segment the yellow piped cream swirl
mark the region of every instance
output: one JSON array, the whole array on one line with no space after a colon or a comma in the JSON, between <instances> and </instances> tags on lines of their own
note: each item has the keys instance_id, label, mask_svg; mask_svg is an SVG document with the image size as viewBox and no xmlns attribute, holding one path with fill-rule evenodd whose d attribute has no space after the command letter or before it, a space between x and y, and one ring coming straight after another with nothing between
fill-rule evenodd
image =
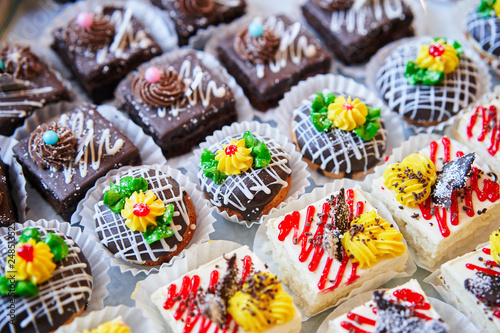
<instances>
[{"instance_id":1,"label":"yellow piped cream swirl","mask_svg":"<svg viewBox=\"0 0 500 333\"><path fill-rule=\"evenodd\" d=\"M382 218L373 210L371 212L365 213L354 218L351 223L350 229L343 236L341 242L348 256L351 258L353 263L359 263L361 268L366 266L371 267L378 262L379 258L386 255L393 257L397 257L405 252L406 248L402 240L403 236L399 231L395 229L386 221Z\"/></svg>"},{"instance_id":2,"label":"yellow piped cream swirl","mask_svg":"<svg viewBox=\"0 0 500 333\"><path fill-rule=\"evenodd\" d=\"M394 163L388 166L383 173L384 183L388 188L395 191L397 200L406 206L413 207L418 204L424 202L430 195L432 186L436 180L436 172L434 163L426 156L422 154L412 154L404 158L401 163Z\"/></svg>"},{"instance_id":3,"label":"yellow piped cream swirl","mask_svg":"<svg viewBox=\"0 0 500 333\"><path fill-rule=\"evenodd\" d=\"M490 243L491 255L495 261L496 263L500 265L500 230L495 230L490 236Z\"/></svg>"},{"instance_id":4,"label":"yellow piped cream swirl","mask_svg":"<svg viewBox=\"0 0 500 333\"><path fill-rule=\"evenodd\" d=\"M27 280L36 285L40 284L48 280L55 269L56 265L53 261L54 254L51 251L50 247L43 242L37 242L33 239L31 239L25 243L18 244L16 248L15 267L14 271L15 279L18 281L23 281ZM24 245L30 245L33 249L32 256L32 260L27 260L18 254L17 255L19 248ZM7 269L7 274L10 274L10 269Z\"/></svg>"},{"instance_id":5,"label":"yellow piped cream swirl","mask_svg":"<svg viewBox=\"0 0 500 333\"><path fill-rule=\"evenodd\" d=\"M294 318L295 310L292 297L283 290L282 286L277 277L270 273L254 274L252 283L245 283L242 289L229 299L228 306L228 312L240 327L246 332L254 332L258 333L266 330L271 326L284 324Z\"/></svg>"},{"instance_id":6,"label":"yellow piped cream swirl","mask_svg":"<svg viewBox=\"0 0 500 333\"><path fill-rule=\"evenodd\" d=\"M416 63L420 68L424 68L433 71L439 72L443 72L446 74L453 72L459 64L459 58L457 54L457 50L451 45L447 44L444 40L434 42L429 45L422 45L418 55L417 54ZM430 54L430 47L433 45L439 46L444 48L444 52L439 56L434 56Z\"/></svg>"},{"instance_id":7,"label":"yellow piped cream swirl","mask_svg":"<svg viewBox=\"0 0 500 333\"><path fill-rule=\"evenodd\" d=\"M123 320L121 316L111 321L109 321L99 325L98 327L91 330L85 330L81 333L131 333L130 329Z\"/></svg>"},{"instance_id":8,"label":"yellow piped cream swirl","mask_svg":"<svg viewBox=\"0 0 500 333\"><path fill-rule=\"evenodd\" d=\"M358 127L362 126L366 121L366 117L368 114L368 110L365 104L364 104L357 98L353 100L349 95L347 101L343 96L339 96L335 98L334 103L331 103L328 107L328 118L333 122L334 126L341 129L345 131L351 131Z\"/></svg>"},{"instance_id":9,"label":"yellow piped cream swirl","mask_svg":"<svg viewBox=\"0 0 500 333\"><path fill-rule=\"evenodd\" d=\"M219 162L218 165L218 170L223 173L227 175L237 175L243 172L248 170L252 166L253 162L253 158L251 154L252 149L246 148L244 139L237 140L232 138L230 145L223 145L223 149L217 151L217 155L215 156L215 160Z\"/></svg>"}]
</instances>

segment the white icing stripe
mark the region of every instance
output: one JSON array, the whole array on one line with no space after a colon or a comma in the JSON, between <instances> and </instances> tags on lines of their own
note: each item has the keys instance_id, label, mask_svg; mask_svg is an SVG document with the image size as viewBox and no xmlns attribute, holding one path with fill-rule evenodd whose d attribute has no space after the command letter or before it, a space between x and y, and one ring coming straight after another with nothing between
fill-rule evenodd
<instances>
[{"instance_id":1,"label":"white icing stripe","mask_svg":"<svg viewBox=\"0 0 500 333\"><path fill-rule=\"evenodd\" d=\"M172 252L177 250L177 245L171 248L164 239L158 241L162 245L162 249L153 249L146 241L142 233L135 232L125 226L124 220L120 214L116 214L112 212L100 200L95 206L95 212L94 219L99 220L96 223L96 232L102 235L101 243L106 246L113 244L118 250L114 257L132 261L131 257L134 257L135 261L139 263L143 263L148 254L153 261L159 260L158 253ZM179 193L176 195L173 191L172 186L167 181L167 176L163 171L152 169L155 173L150 176L147 172L151 169L129 169L125 174L118 175L111 180L114 182L119 181L121 178L129 176L136 177L144 177L147 181L151 189L156 195L161 200L166 204L170 203L174 204L175 208L174 216L181 216L184 223L189 227L189 218L187 206L184 202L183 189L179 185ZM180 242L184 239L178 232L182 229L182 225L176 225L173 220L169 226L174 232L174 236ZM169 192L171 198L166 197L163 191ZM115 226L117 231L113 232L111 231ZM106 222L104 216L111 221ZM125 244L130 244L130 246L125 246Z\"/></svg>"},{"instance_id":2,"label":"white icing stripe","mask_svg":"<svg viewBox=\"0 0 500 333\"><path fill-rule=\"evenodd\" d=\"M442 83L432 86L421 85L412 86L408 84L404 75L407 62L415 60L424 41L420 39L402 45L396 48L390 56L386 58L386 62L380 69L377 74L376 86L392 110L398 112L403 116L414 119L419 112L426 111L430 113L428 120L441 121L448 119L475 100L480 87L480 79L477 65L473 63L471 59L462 54L458 67L451 73L445 75L445 79ZM452 112L448 111L445 107L451 108Z\"/></svg>"},{"instance_id":3,"label":"white icing stripe","mask_svg":"<svg viewBox=\"0 0 500 333\"><path fill-rule=\"evenodd\" d=\"M311 122L310 115L305 112L310 111L312 107L312 101L309 99L303 101L301 106L293 111L294 119L292 123L292 130L297 137L297 141L301 141L305 142L304 146L300 147L303 155L309 153L312 157L314 163L318 165L327 172L340 173L340 168L345 164L345 173L352 173L351 159L364 160L364 172L367 172L369 158L374 154L377 159L382 158L379 148L379 144L385 152L386 142L386 130L381 128L378 132L382 134L382 139L377 141L376 137L369 141L364 141L357 135L351 132L344 131L337 128L333 129L335 140L333 140L323 132L318 131ZM333 169L327 168L329 162L333 162ZM333 147L339 145L343 148L336 151ZM373 150L373 153L368 154L368 150Z\"/></svg>"},{"instance_id":4,"label":"white icing stripe","mask_svg":"<svg viewBox=\"0 0 500 333\"><path fill-rule=\"evenodd\" d=\"M200 169L198 176L203 191L213 193L212 204L219 207L231 205L244 213L247 209L247 203L261 192L268 194L270 193L270 186L278 184L283 187L289 186L286 180L281 179L276 171L272 169L275 165L287 174L291 174L291 168L285 164L290 160L290 156L278 145L274 139L264 138L255 134L255 138L266 143L270 151L272 158L270 164L266 167L262 169L258 169L252 168L238 175L231 176L231 182L225 181L224 186L218 185L213 182L203 175L203 170ZM229 144L232 139L240 139L241 135L226 138L223 142L212 144L208 149L216 154L218 149L222 149L222 144ZM265 184L257 175L260 172L266 172L269 176ZM245 198L239 198L234 195L237 189L244 194Z\"/></svg>"},{"instance_id":5,"label":"white icing stripe","mask_svg":"<svg viewBox=\"0 0 500 333\"><path fill-rule=\"evenodd\" d=\"M332 13L330 25L331 31L339 33L344 28L347 32L361 35L365 35L368 33L367 18L371 18L380 23L383 19L387 18L391 20L403 16L403 5L402 0L372 0L373 3L368 4L358 9L356 8L352 8L345 10L339 10Z\"/></svg>"},{"instance_id":6,"label":"white icing stripe","mask_svg":"<svg viewBox=\"0 0 500 333\"><path fill-rule=\"evenodd\" d=\"M466 20L466 24L467 30L476 43L479 44L480 48L491 54L497 53L500 48L500 18L494 17L482 18L475 10L467 16Z\"/></svg>"},{"instance_id":7,"label":"white icing stripe","mask_svg":"<svg viewBox=\"0 0 500 333\"><path fill-rule=\"evenodd\" d=\"M39 88L33 89L23 90L8 92L1 92L0 90L0 98L4 99L5 98L13 98L26 96L40 94L44 94L52 92L52 91L56 89L52 87L42 87L44 88Z\"/></svg>"},{"instance_id":8,"label":"white icing stripe","mask_svg":"<svg viewBox=\"0 0 500 333\"><path fill-rule=\"evenodd\" d=\"M6 106L19 105L23 105L37 107L43 107L43 104L39 102L26 100L24 101L20 101L4 102L0 102L0 106Z\"/></svg>"},{"instance_id":9,"label":"white icing stripe","mask_svg":"<svg viewBox=\"0 0 500 333\"><path fill-rule=\"evenodd\" d=\"M287 66L288 58L297 66L302 60L303 56L309 58L315 56L317 51L315 45L309 43L307 37L303 35L299 37L300 32L303 29L301 23L296 22L285 28L285 22L281 19L275 16L270 16L264 24L266 29L273 31L276 36L281 37L280 46L274 58L274 60L267 65L261 64L255 64L258 79L265 77L265 71L266 67L274 73L277 73Z\"/></svg>"},{"instance_id":10,"label":"white icing stripe","mask_svg":"<svg viewBox=\"0 0 500 333\"><path fill-rule=\"evenodd\" d=\"M216 82L213 79L208 82L206 90L203 89L203 81L206 74L199 65L196 65L191 72L192 64L190 60L184 60L179 71L179 80L183 80L187 88L185 94L188 105L196 105L200 101L205 108L210 104L211 97L212 95L217 98L223 98L227 92L226 88L223 86L218 87ZM157 110L159 118L164 118L168 114L169 110L175 118L178 116L180 112L187 110L186 103L185 101L177 101L171 108L158 108ZM169 70L176 70L172 66Z\"/></svg>"},{"instance_id":11,"label":"white icing stripe","mask_svg":"<svg viewBox=\"0 0 500 333\"><path fill-rule=\"evenodd\" d=\"M84 263L77 263L69 264L68 260L76 258L81 250L71 239L65 239L69 249L68 258L63 261L68 262L68 266L63 266L59 263L48 281L39 286L39 295L27 298L18 298L15 307L17 316L24 312L28 315L20 324L21 328L25 328L29 325L33 324L36 332L42 333L36 322L46 319L52 324L55 323L50 312L56 312L61 314L67 311L73 313L79 312L78 300L85 296L89 301L92 290L93 278L83 271L88 266ZM0 311L5 316L0 317L0 331L9 330L15 333L16 331L14 327L9 326L10 317L6 314L10 311L9 307L10 303L8 298L2 298L2 302L0 302ZM0 247L2 255L0 257L0 265L2 272L6 264L6 254L8 246L7 238L3 236L0 240ZM47 229L47 231L63 237L64 235L55 229ZM58 275L64 275L64 277L54 278ZM44 236L42 228L34 227L41 230ZM77 286L70 286L73 282ZM21 231L16 232L20 235Z\"/></svg>"},{"instance_id":12,"label":"white icing stripe","mask_svg":"<svg viewBox=\"0 0 500 333\"><path fill-rule=\"evenodd\" d=\"M9 118L16 117L20 118L28 116L27 115L27 111L23 110L0 110L0 118Z\"/></svg>"}]
</instances>

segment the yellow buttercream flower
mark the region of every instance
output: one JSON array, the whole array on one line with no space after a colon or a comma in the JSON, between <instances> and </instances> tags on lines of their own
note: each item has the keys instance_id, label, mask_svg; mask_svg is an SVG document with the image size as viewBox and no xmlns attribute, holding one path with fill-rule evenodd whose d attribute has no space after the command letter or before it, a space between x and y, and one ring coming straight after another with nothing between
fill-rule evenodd
<instances>
[{"instance_id":1,"label":"yellow buttercream flower","mask_svg":"<svg viewBox=\"0 0 500 333\"><path fill-rule=\"evenodd\" d=\"M40 284L48 280L55 269L56 265L53 261L54 254L51 251L50 247L42 241L37 243L34 239L30 239L28 242L19 244L16 247L16 252L14 273L16 281L23 281L27 280L32 282L34 285Z\"/></svg>"},{"instance_id":2,"label":"yellow buttercream flower","mask_svg":"<svg viewBox=\"0 0 500 333\"><path fill-rule=\"evenodd\" d=\"M366 117L368 114L368 110L365 104L361 103L361 101L357 98L353 100L348 95L347 101L343 96L339 96L335 98L334 103L331 103L328 107L328 118L333 122L334 126L341 129L345 131L351 131L358 127L362 126L366 121Z\"/></svg>"},{"instance_id":3,"label":"yellow buttercream flower","mask_svg":"<svg viewBox=\"0 0 500 333\"><path fill-rule=\"evenodd\" d=\"M494 8L494 12L495 10L496 17L500 17L500 1L496 1L493 8Z\"/></svg>"},{"instance_id":4,"label":"yellow buttercream flower","mask_svg":"<svg viewBox=\"0 0 500 333\"><path fill-rule=\"evenodd\" d=\"M252 283L245 283L241 291L235 292L237 293L228 300L228 312L240 327L246 332L262 332L271 326L284 324L294 318L295 310L292 297L283 290L280 282L273 273L266 273L259 273L254 275Z\"/></svg>"},{"instance_id":5,"label":"yellow buttercream flower","mask_svg":"<svg viewBox=\"0 0 500 333\"><path fill-rule=\"evenodd\" d=\"M100 325L96 328L91 330L92 331L86 330L85 330L81 333L131 333L130 329L123 320L121 316L111 321L109 321Z\"/></svg>"},{"instance_id":6,"label":"yellow buttercream flower","mask_svg":"<svg viewBox=\"0 0 500 333\"><path fill-rule=\"evenodd\" d=\"M413 207L420 203L424 202L428 198L431 193L431 188L436 180L436 171L435 166L430 158L422 154L412 154L404 158L401 163L394 163L388 166L383 173L384 183L388 188L395 191L397 201L406 206Z\"/></svg>"},{"instance_id":7,"label":"yellow buttercream flower","mask_svg":"<svg viewBox=\"0 0 500 333\"><path fill-rule=\"evenodd\" d=\"M164 203L156 197L156 196L152 191L148 190L145 195L142 191L133 193L130 197L126 199L124 207L121 212L121 216L126 220L125 225L133 231L146 232L148 226L157 226L156 218L164 213Z\"/></svg>"},{"instance_id":8,"label":"yellow buttercream flower","mask_svg":"<svg viewBox=\"0 0 500 333\"><path fill-rule=\"evenodd\" d=\"M458 65L459 59L456 49L451 45L447 44L444 40L440 40L431 43L431 45L422 45L422 46L416 60L416 63L419 67L438 72L443 72L446 74L453 72Z\"/></svg>"},{"instance_id":9,"label":"yellow buttercream flower","mask_svg":"<svg viewBox=\"0 0 500 333\"><path fill-rule=\"evenodd\" d=\"M500 265L500 230L495 230L490 236L490 245L491 255L495 261L496 263Z\"/></svg>"},{"instance_id":10,"label":"yellow buttercream flower","mask_svg":"<svg viewBox=\"0 0 500 333\"><path fill-rule=\"evenodd\" d=\"M237 175L247 170L252 166L253 162L253 158L251 155L251 149L246 147L244 139L237 140L232 138L230 145L223 145L224 149L218 150L215 159L218 163L218 170L223 173L227 175Z\"/></svg>"},{"instance_id":11,"label":"yellow buttercream flower","mask_svg":"<svg viewBox=\"0 0 500 333\"><path fill-rule=\"evenodd\" d=\"M352 262L354 263L359 262L361 269L365 266L371 267L376 264L380 257L388 255L392 257L398 256L404 253L406 248L402 241L403 235L391 226L388 222L383 219L373 210L371 212L365 213L354 218L351 223L350 229L343 236L341 242L348 256L353 257Z\"/></svg>"}]
</instances>

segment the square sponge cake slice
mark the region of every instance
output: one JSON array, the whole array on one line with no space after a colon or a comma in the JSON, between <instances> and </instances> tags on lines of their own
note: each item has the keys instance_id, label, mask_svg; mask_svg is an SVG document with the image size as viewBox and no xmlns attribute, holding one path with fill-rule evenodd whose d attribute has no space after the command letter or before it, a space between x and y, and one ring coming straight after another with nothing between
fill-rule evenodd
<instances>
[{"instance_id":1,"label":"square sponge cake slice","mask_svg":"<svg viewBox=\"0 0 500 333\"><path fill-rule=\"evenodd\" d=\"M186 332L188 327L193 332L254 332L277 333L299 333L301 328L301 314L295 306L292 297L284 291L278 279L269 271L266 266L246 245L212 261L186 274L169 284L155 291L151 298L174 333Z\"/></svg>"},{"instance_id":2,"label":"square sponge cake slice","mask_svg":"<svg viewBox=\"0 0 500 333\"><path fill-rule=\"evenodd\" d=\"M408 255L401 233L379 215L360 189L342 189L340 191L284 216L269 221L267 232L272 248L274 261L278 264L280 278L294 292L296 302L306 315L311 316L332 306L368 281L375 279L378 275L390 272L401 272L405 269Z\"/></svg>"}]
</instances>

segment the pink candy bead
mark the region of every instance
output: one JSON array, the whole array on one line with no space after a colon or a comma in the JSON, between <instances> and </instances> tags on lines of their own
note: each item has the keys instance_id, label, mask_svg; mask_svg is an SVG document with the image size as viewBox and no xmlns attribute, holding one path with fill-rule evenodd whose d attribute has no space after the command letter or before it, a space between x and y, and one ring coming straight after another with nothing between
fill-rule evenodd
<instances>
[{"instance_id":1,"label":"pink candy bead","mask_svg":"<svg viewBox=\"0 0 500 333\"><path fill-rule=\"evenodd\" d=\"M159 82L160 78L161 78L161 74L160 70L156 67L149 67L145 72L145 77L146 81L153 84Z\"/></svg>"},{"instance_id":2,"label":"pink candy bead","mask_svg":"<svg viewBox=\"0 0 500 333\"><path fill-rule=\"evenodd\" d=\"M94 22L92 14L91 14L87 12L81 12L77 17L76 21L78 25L82 28L88 28L92 26Z\"/></svg>"}]
</instances>

